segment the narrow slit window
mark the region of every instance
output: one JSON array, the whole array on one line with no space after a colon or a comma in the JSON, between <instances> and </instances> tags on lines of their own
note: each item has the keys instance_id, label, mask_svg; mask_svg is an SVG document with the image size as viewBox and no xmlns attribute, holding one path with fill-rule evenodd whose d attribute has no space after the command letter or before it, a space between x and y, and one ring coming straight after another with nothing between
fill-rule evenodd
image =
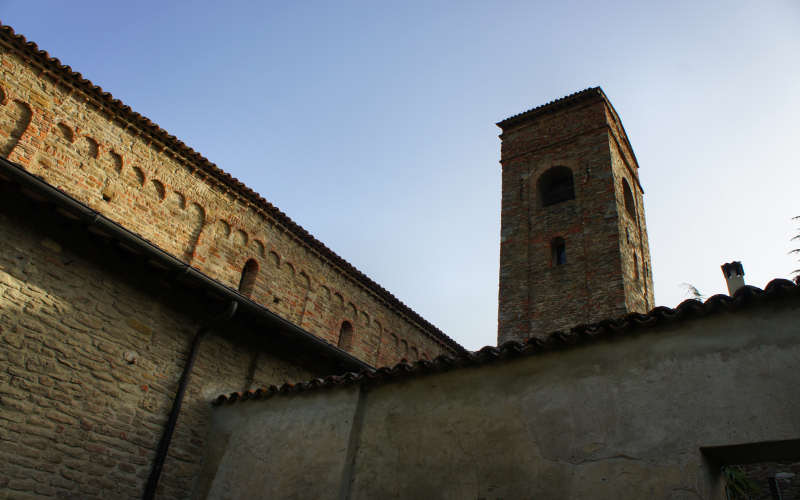
<instances>
[{"instance_id":1,"label":"narrow slit window","mask_svg":"<svg viewBox=\"0 0 800 500\"><path fill-rule=\"evenodd\" d=\"M253 259L251 259L246 262L242 272L238 289L241 294L247 297L251 296L255 287L256 278L259 268L259 264Z\"/></svg>"},{"instance_id":2,"label":"narrow slit window","mask_svg":"<svg viewBox=\"0 0 800 500\"><path fill-rule=\"evenodd\" d=\"M626 179L623 178L622 181L623 189L624 205L626 210L631 217L636 218L636 210L633 196L632 191L629 184Z\"/></svg>"},{"instance_id":3,"label":"narrow slit window","mask_svg":"<svg viewBox=\"0 0 800 500\"><path fill-rule=\"evenodd\" d=\"M551 247L552 265L556 266L560 266L566 264L567 260L565 240L560 237L556 237L551 242Z\"/></svg>"},{"instance_id":4,"label":"narrow slit window","mask_svg":"<svg viewBox=\"0 0 800 500\"><path fill-rule=\"evenodd\" d=\"M638 280L640 276L639 269L639 265L638 256L634 250L634 277L637 281Z\"/></svg>"}]
</instances>

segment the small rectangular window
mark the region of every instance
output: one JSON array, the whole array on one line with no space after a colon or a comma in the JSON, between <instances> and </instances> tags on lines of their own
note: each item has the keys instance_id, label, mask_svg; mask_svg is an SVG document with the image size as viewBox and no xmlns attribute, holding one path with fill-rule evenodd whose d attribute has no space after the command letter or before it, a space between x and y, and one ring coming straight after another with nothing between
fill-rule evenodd
<instances>
[{"instance_id":1,"label":"small rectangular window","mask_svg":"<svg viewBox=\"0 0 800 500\"><path fill-rule=\"evenodd\" d=\"M566 247L565 242L563 238L558 237L552 240L551 245L552 261L553 265L558 266L566 264Z\"/></svg>"}]
</instances>

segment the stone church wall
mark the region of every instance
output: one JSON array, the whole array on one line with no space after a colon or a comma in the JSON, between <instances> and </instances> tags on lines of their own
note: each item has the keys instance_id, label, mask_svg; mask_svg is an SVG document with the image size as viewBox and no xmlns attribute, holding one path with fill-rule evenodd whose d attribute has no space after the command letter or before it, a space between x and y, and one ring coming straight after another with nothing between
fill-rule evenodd
<instances>
[{"instance_id":1,"label":"stone church wall","mask_svg":"<svg viewBox=\"0 0 800 500\"><path fill-rule=\"evenodd\" d=\"M266 399L225 403L214 410L212 457L203 469L207 489L195 491L195 498L273 498L289 496L298 483L284 484L284 476L300 481L304 473L323 478L311 498L385 498L576 498L617 499L621 498L724 499L719 465L700 448L752 444L768 460L777 443L793 443L795 458L800 457L800 402L797 398L797 363L800 358L800 303L796 289L791 295L745 309L672 322L515 359L497 359L481 366L458 368L442 373L408 370L412 373L380 384L366 382L316 389L298 394L276 394ZM305 431L346 459L330 463L326 455L309 456L290 447L274 447L269 429L284 429L285 415L304 415ZM257 462L260 478L239 473Z\"/></svg>"},{"instance_id":2,"label":"stone church wall","mask_svg":"<svg viewBox=\"0 0 800 500\"><path fill-rule=\"evenodd\" d=\"M152 272L145 275L110 246L94 243L85 236L54 225L49 215L6 188L0 190L0 404L0 495L4 498L36 498L49 497L91 499L141 498L144 488L190 346L203 315L196 303L162 282L165 278ZM265 352L254 338L261 333L233 327L225 331L213 333L202 341L160 483L160 498L185 498L192 487L206 445L211 399L220 392L295 381L325 375Z\"/></svg>"},{"instance_id":3,"label":"stone church wall","mask_svg":"<svg viewBox=\"0 0 800 500\"><path fill-rule=\"evenodd\" d=\"M394 364L402 358L413 360L457 351L459 346L314 239L268 203L170 136L164 141L164 132L129 109L122 114L108 97L97 97L86 92L79 76L67 78L64 71L39 51L19 47L18 40L4 28L0 35L0 153L99 212L231 288L238 288L246 262L254 261L257 272L251 298L304 329L374 365ZM339 336L344 321L352 325L352 339L341 342Z\"/></svg>"}]
</instances>

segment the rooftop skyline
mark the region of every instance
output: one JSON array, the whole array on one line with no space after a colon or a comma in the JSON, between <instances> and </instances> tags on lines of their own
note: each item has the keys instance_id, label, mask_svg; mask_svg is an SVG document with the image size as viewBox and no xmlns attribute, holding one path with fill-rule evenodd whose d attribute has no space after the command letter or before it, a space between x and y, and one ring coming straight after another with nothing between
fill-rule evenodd
<instances>
[{"instance_id":1,"label":"rooftop skyline","mask_svg":"<svg viewBox=\"0 0 800 500\"><path fill-rule=\"evenodd\" d=\"M411 3L391 8L367 3L236 6L192 3L192 8L143 2L134 5L45 3L46 7L0 1L3 22L167 130L271 201L324 243L464 346L473 349L496 341L500 190L498 121L586 87L601 85L624 123L641 168L657 305L674 306L687 297L683 282L691 283L708 296L727 291L719 266L734 259L743 262L747 283L762 287L772 278L786 277L800 265L788 254L800 209L792 191L800 179L797 114L800 109L800 69L798 65L800 7L790 1L755 7L743 2L628 7L576 2L561 5L511 4L499 8L481 4Z\"/></svg>"}]
</instances>

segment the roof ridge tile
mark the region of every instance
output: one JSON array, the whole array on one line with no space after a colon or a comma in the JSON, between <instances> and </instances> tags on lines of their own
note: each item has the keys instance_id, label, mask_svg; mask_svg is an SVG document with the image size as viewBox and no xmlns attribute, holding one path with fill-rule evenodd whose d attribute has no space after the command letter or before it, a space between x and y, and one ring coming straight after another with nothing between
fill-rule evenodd
<instances>
[{"instance_id":1,"label":"roof ridge tile","mask_svg":"<svg viewBox=\"0 0 800 500\"><path fill-rule=\"evenodd\" d=\"M607 100L600 86L593 86L550 101L546 103L511 116L495 124L501 128L516 124L526 119L531 117L556 111L576 102L586 97L598 95Z\"/></svg>"},{"instance_id":2,"label":"roof ridge tile","mask_svg":"<svg viewBox=\"0 0 800 500\"><path fill-rule=\"evenodd\" d=\"M404 359L392 367L381 367L372 371L351 372L326 377L320 385L305 384L307 388L329 388L354 384L366 381L377 384L412 376L421 376L469 366L479 366L523 355L533 355L565 349L573 346L592 342L607 336L647 329L668 322L694 319L723 312L733 312L774 299L785 297L800 298L800 285L785 279L773 279L762 289L747 285L735 293L734 297L718 294L703 302L693 299L687 299L674 308L662 306L656 307L646 314L632 313L616 319L609 319L594 323L577 325L568 331L555 331L543 338L531 337L522 342L513 339L498 346L486 346L477 351L463 353L458 356L440 355L432 360L421 360L411 363ZM213 400L211 404L218 405L232 403L243 399L241 392L235 392L228 395L223 394ZM286 391L271 386L264 390L263 397Z\"/></svg>"}]
</instances>

